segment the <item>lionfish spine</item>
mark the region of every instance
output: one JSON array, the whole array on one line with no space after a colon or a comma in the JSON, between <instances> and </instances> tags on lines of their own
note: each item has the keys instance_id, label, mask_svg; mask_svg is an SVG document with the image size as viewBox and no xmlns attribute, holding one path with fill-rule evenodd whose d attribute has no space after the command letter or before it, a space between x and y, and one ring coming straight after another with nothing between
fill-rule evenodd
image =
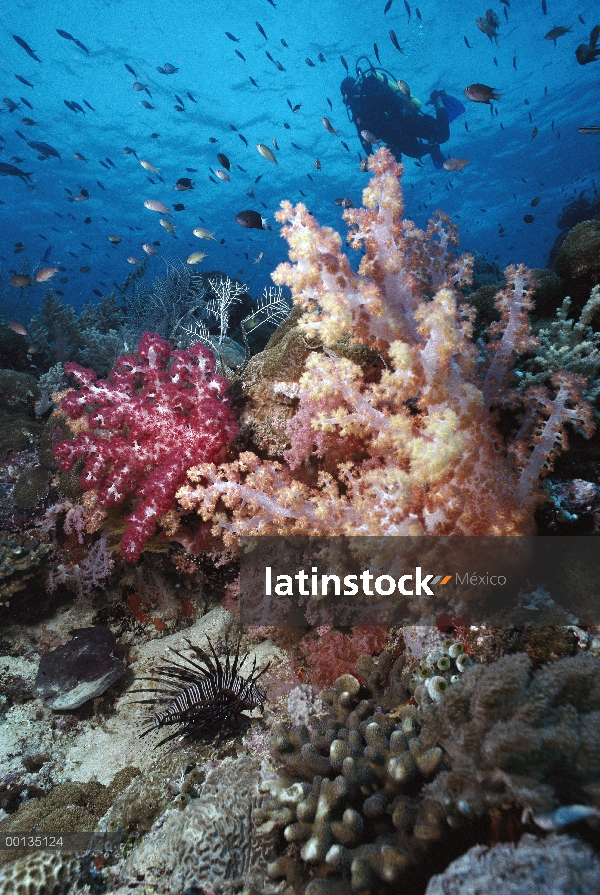
<instances>
[{"instance_id":1,"label":"lionfish spine","mask_svg":"<svg viewBox=\"0 0 600 895\"><path fill-rule=\"evenodd\" d=\"M155 710L147 728L141 733L142 737L154 730L170 725L177 725L177 730L156 745L178 738L183 742L194 742L219 736L227 729L235 726L244 711L264 706L267 694L255 683L266 671L270 663L258 671L254 660L248 678L238 673L248 658L247 654L240 659L240 645L239 640L235 652L231 651L227 640L224 663L220 660L211 641L207 636L210 654L187 641L188 646L195 654L194 660L175 650L171 650L185 665L168 659L156 671L155 677L142 679L150 681L156 686L136 692L154 693L154 699L138 701L143 703L166 704L166 708Z\"/></svg>"}]
</instances>

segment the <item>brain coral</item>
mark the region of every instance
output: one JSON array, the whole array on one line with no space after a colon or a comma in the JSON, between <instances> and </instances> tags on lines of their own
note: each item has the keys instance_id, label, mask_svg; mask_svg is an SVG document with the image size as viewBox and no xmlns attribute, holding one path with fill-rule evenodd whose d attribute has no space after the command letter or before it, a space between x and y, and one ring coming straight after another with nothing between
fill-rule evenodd
<instances>
[{"instance_id":1,"label":"brain coral","mask_svg":"<svg viewBox=\"0 0 600 895\"><path fill-rule=\"evenodd\" d=\"M16 860L0 871L0 895L65 895L69 888L78 878L80 867L80 861L77 856L65 853L48 851L31 854Z\"/></svg>"}]
</instances>

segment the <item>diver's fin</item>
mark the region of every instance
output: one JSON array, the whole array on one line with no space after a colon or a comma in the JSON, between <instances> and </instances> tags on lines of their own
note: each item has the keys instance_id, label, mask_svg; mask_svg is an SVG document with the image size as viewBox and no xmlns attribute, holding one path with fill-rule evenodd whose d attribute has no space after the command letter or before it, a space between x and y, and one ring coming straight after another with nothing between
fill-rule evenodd
<instances>
[{"instance_id":1,"label":"diver's fin","mask_svg":"<svg viewBox=\"0 0 600 895\"><path fill-rule=\"evenodd\" d=\"M441 150L439 144L430 144L428 150L432 160L434 167L439 170L443 168L443 165L447 158Z\"/></svg>"},{"instance_id":2,"label":"diver's fin","mask_svg":"<svg viewBox=\"0 0 600 895\"><path fill-rule=\"evenodd\" d=\"M465 112L465 106L460 100L446 93L445 93L442 99L444 107L448 115L449 124L450 123Z\"/></svg>"}]
</instances>

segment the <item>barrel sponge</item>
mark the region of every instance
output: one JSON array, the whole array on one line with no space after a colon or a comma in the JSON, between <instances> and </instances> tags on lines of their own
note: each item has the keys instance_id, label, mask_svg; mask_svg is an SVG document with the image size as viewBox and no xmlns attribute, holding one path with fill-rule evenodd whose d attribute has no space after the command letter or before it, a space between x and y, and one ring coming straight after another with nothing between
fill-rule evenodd
<instances>
[{"instance_id":1,"label":"barrel sponge","mask_svg":"<svg viewBox=\"0 0 600 895\"><path fill-rule=\"evenodd\" d=\"M438 745L444 749L444 760L447 765L425 789L425 800L444 806L447 820L453 826L462 819L480 816L492 809L510 805L536 813L552 811L562 804L553 771L557 768L585 793L590 804L600 809L600 658L583 654L551 662L534 671L531 659L525 654L508 655L489 666L474 665L462 674L460 681L450 686L439 703L420 706L419 719L422 726L419 739L425 749Z\"/></svg>"}]
</instances>

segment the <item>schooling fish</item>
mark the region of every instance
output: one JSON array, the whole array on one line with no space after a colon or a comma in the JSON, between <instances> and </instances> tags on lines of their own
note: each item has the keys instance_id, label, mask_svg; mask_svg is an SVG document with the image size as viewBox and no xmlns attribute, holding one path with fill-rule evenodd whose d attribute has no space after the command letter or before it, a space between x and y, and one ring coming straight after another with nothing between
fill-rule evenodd
<instances>
[{"instance_id":1,"label":"schooling fish","mask_svg":"<svg viewBox=\"0 0 600 895\"><path fill-rule=\"evenodd\" d=\"M25 40L20 37L16 35L12 35L17 44L23 48L28 54L32 58L37 61L41 63L41 61Z\"/></svg>"},{"instance_id":2,"label":"schooling fish","mask_svg":"<svg viewBox=\"0 0 600 895\"><path fill-rule=\"evenodd\" d=\"M20 177L25 182L31 182L30 180L32 172L25 172L11 164L0 162L0 176L4 176L11 175Z\"/></svg>"},{"instance_id":3,"label":"schooling fish","mask_svg":"<svg viewBox=\"0 0 600 895\"><path fill-rule=\"evenodd\" d=\"M170 211L168 207L161 202L156 200L147 200L143 203L145 208L158 213L170 215Z\"/></svg>"},{"instance_id":4,"label":"schooling fish","mask_svg":"<svg viewBox=\"0 0 600 895\"><path fill-rule=\"evenodd\" d=\"M228 38L232 41L236 42L240 42L240 39L236 37L231 33L227 31L225 33Z\"/></svg>"},{"instance_id":5,"label":"schooling fish","mask_svg":"<svg viewBox=\"0 0 600 895\"><path fill-rule=\"evenodd\" d=\"M187 94L188 98L193 102L196 104L197 102L191 93L188 90Z\"/></svg>"},{"instance_id":6,"label":"schooling fish","mask_svg":"<svg viewBox=\"0 0 600 895\"><path fill-rule=\"evenodd\" d=\"M276 165L278 165L277 160L272 151L269 147L261 143L256 144L257 149L262 156Z\"/></svg>"},{"instance_id":7,"label":"schooling fish","mask_svg":"<svg viewBox=\"0 0 600 895\"><path fill-rule=\"evenodd\" d=\"M266 219L257 212L253 210L244 210L235 215L235 221L242 226L249 229L271 229L266 227Z\"/></svg>"},{"instance_id":8,"label":"schooling fish","mask_svg":"<svg viewBox=\"0 0 600 895\"><path fill-rule=\"evenodd\" d=\"M255 24L257 28L260 33L265 39L266 40L268 40L267 36L263 28L257 20Z\"/></svg>"},{"instance_id":9,"label":"schooling fish","mask_svg":"<svg viewBox=\"0 0 600 895\"><path fill-rule=\"evenodd\" d=\"M339 130L337 130L333 127L328 118L324 117L322 117L322 122L326 130L330 133L336 136L339 132Z\"/></svg>"},{"instance_id":10,"label":"schooling fish","mask_svg":"<svg viewBox=\"0 0 600 895\"><path fill-rule=\"evenodd\" d=\"M498 100L500 95L495 92L495 88L479 83L475 83L464 89L464 92L468 99L473 102L486 103L491 105L490 101L491 99Z\"/></svg>"},{"instance_id":11,"label":"schooling fish","mask_svg":"<svg viewBox=\"0 0 600 895\"><path fill-rule=\"evenodd\" d=\"M95 111L94 107L92 107L84 98L83 102L91 111Z\"/></svg>"},{"instance_id":12,"label":"schooling fish","mask_svg":"<svg viewBox=\"0 0 600 895\"><path fill-rule=\"evenodd\" d=\"M125 67L129 73L130 73L135 77L137 77L136 73L132 67L126 63L125 62Z\"/></svg>"},{"instance_id":13,"label":"schooling fish","mask_svg":"<svg viewBox=\"0 0 600 895\"><path fill-rule=\"evenodd\" d=\"M18 80L25 85L34 88L34 85L32 84L23 77L17 74L15 74L16 79Z\"/></svg>"},{"instance_id":14,"label":"schooling fish","mask_svg":"<svg viewBox=\"0 0 600 895\"><path fill-rule=\"evenodd\" d=\"M340 60L346 71L348 74L349 70L348 65L344 57L345 56L340 55Z\"/></svg>"},{"instance_id":15,"label":"schooling fish","mask_svg":"<svg viewBox=\"0 0 600 895\"><path fill-rule=\"evenodd\" d=\"M27 143L31 148L38 152L47 157L51 156L59 158L62 161L60 154L55 148L44 142L31 141Z\"/></svg>"},{"instance_id":16,"label":"schooling fish","mask_svg":"<svg viewBox=\"0 0 600 895\"><path fill-rule=\"evenodd\" d=\"M395 30L390 29L389 33L390 39L392 43L397 50L402 53L404 52L402 48L400 46L396 35L394 31Z\"/></svg>"},{"instance_id":17,"label":"schooling fish","mask_svg":"<svg viewBox=\"0 0 600 895\"><path fill-rule=\"evenodd\" d=\"M556 39L564 34L572 32L572 26L568 27L562 26L556 26L548 32L545 36L545 40L552 40L556 48Z\"/></svg>"}]
</instances>

